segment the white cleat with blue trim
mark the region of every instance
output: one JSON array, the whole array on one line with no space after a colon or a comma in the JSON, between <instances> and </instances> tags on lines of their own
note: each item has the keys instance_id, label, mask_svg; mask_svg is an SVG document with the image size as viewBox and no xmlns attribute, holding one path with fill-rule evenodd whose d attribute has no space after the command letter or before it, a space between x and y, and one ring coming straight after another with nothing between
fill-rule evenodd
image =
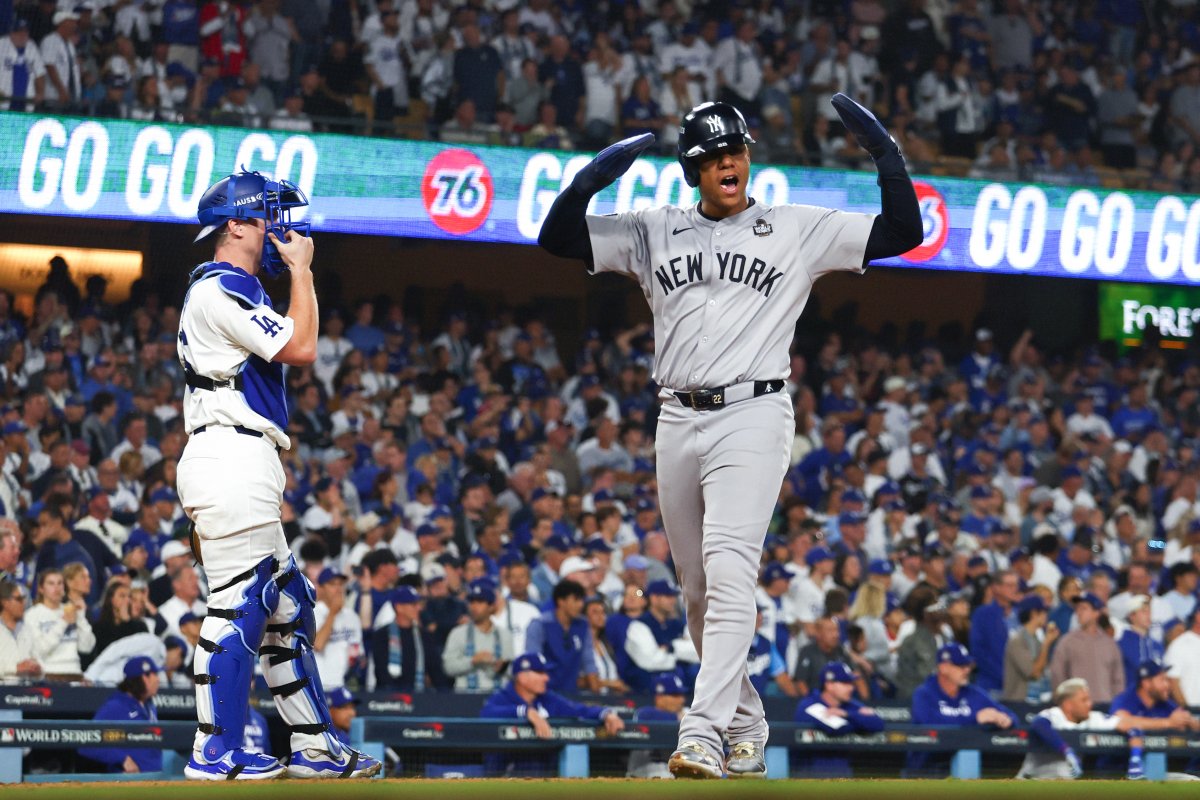
<instances>
[{"instance_id":1,"label":"white cleat with blue trim","mask_svg":"<svg viewBox=\"0 0 1200 800\"><path fill-rule=\"evenodd\" d=\"M219 760L210 763L202 760L194 752L184 770L187 779L215 781L230 780L269 780L283 777L287 768L275 758L261 754L253 754L240 750L232 750L225 753Z\"/></svg>"},{"instance_id":2,"label":"white cleat with blue trim","mask_svg":"<svg viewBox=\"0 0 1200 800\"><path fill-rule=\"evenodd\" d=\"M336 779L373 777L381 771L382 764L376 759L344 746L342 752L336 756L324 751L307 750L294 752L289 760L287 771L289 777L296 778L313 779L332 778Z\"/></svg>"}]
</instances>

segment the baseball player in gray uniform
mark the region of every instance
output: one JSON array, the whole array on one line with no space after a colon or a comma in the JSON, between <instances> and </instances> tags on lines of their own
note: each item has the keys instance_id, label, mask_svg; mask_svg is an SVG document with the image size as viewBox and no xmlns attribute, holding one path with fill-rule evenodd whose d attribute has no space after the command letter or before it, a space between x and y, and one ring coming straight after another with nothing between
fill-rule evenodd
<instances>
[{"instance_id":1,"label":"baseball player in gray uniform","mask_svg":"<svg viewBox=\"0 0 1200 800\"><path fill-rule=\"evenodd\" d=\"M662 389L656 444L660 510L685 600L689 631L702 660L693 703L681 722L678 747L669 760L670 771L680 778L761 777L765 774L764 747L768 732L762 704L746 672L747 655L754 635L756 576L766 532L788 464L794 426L792 405L784 390L794 328L817 278L838 269L862 274L869 260L899 255L922 243L920 210L898 146L870 112L841 93L832 100L849 132L870 152L878 169L883 214L869 215L803 205L768 206L748 197L751 137L742 114L726 103L705 103L690 110L681 123L677 154L688 184L699 188L700 202L688 208L661 207L605 216L586 215L589 198L616 180L654 140L650 134L630 138L604 149L555 200L541 231L538 242L554 255L582 259L591 272L618 272L637 280L652 310L656 346L654 380Z\"/></svg>"},{"instance_id":2,"label":"baseball player in gray uniform","mask_svg":"<svg viewBox=\"0 0 1200 800\"><path fill-rule=\"evenodd\" d=\"M314 249L306 224L291 222L291 210L308 204L302 192L288 181L274 181L256 172L242 172L226 177L208 189L199 202L200 240L212 236L214 257L193 270L181 313L177 350L185 375L184 420L189 439L178 465L177 484L181 502L193 525L192 550L205 569L211 591L194 661L199 727L185 775L192 780L261 780L283 776L310 778L371 776L380 771L381 763L343 745L335 734L313 653L315 592L289 551L281 523L281 504L285 478L278 451L290 447L283 365L310 365L316 358L317 305L311 268ZM243 748L249 692L258 662L289 733L292 753L287 763ZM274 278L290 270L291 304L286 316L275 311L259 280L260 273Z\"/></svg>"}]
</instances>

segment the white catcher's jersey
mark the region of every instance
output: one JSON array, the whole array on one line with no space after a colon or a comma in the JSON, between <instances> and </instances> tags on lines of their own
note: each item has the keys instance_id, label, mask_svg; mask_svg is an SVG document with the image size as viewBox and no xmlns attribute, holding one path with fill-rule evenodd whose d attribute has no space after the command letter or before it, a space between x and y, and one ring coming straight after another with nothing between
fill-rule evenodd
<instances>
[{"instance_id":1,"label":"white catcher's jersey","mask_svg":"<svg viewBox=\"0 0 1200 800\"><path fill-rule=\"evenodd\" d=\"M177 349L179 359L197 374L218 381L232 380L241 373L245 385L244 392L233 388L201 389L185 388L183 407L186 433L202 425L240 426L265 433L278 447L290 448L290 440L285 431L287 422L282 366L270 362L290 339L294 329L294 321L275 312L257 280L238 270L231 277L227 274L201 278L189 289L181 315ZM214 265L217 270L232 270L228 265Z\"/></svg>"},{"instance_id":2,"label":"white catcher's jersey","mask_svg":"<svg viewBox=\"0 0 1200 800\"><path fill-rule=\"evenodd\" d=\"M838 269L862 274L866 246L875 216L804 205L768 206L753 202L745 211L719 221L701 215L698 203L689 208L667 206L613 215L587 217L595 272L621 272L637 279L653 311L656 352L653 380L668 389L684 391L725 386L751 380L785 379L790 374L789 351L796 322L806 304L816 278Z\"/></svg>"}]
</instances>

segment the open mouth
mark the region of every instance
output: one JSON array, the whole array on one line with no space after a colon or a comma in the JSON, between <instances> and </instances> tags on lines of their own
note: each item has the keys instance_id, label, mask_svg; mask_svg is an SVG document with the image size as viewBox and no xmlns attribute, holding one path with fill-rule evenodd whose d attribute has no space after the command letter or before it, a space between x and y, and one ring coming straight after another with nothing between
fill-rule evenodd
<instances>
[{"instance_id":1,"label":"open mouth","mask_svg":"<svg viewBox=\"0 0 1200 800\"><path fill-rule=\"evenodd\" d=\"M739 177L735 174L730 174L722 178L719 183L722 193L727 196L732 196L737 193L739 184Z\"/></svg>"}]
</instances>

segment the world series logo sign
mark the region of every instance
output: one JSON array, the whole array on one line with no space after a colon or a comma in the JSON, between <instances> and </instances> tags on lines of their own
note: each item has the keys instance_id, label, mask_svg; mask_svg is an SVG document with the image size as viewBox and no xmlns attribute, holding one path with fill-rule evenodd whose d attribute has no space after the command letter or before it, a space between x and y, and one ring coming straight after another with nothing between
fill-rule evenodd
<instances>
[{"instance_id":1,"label":"world series logo sign","mask_svg":"<svg viewBox=\"0 0 1200 800\"><path fill-rule=\"evenodd\" d=\"M431 220L437 227L451 234L464 235L479 229L487 220L493 204L494 190L491 173L475 154L465 149L450 149L439 152L427 165L422 182L422 197L425 209Z\"/></svg>"}]
</instances>

